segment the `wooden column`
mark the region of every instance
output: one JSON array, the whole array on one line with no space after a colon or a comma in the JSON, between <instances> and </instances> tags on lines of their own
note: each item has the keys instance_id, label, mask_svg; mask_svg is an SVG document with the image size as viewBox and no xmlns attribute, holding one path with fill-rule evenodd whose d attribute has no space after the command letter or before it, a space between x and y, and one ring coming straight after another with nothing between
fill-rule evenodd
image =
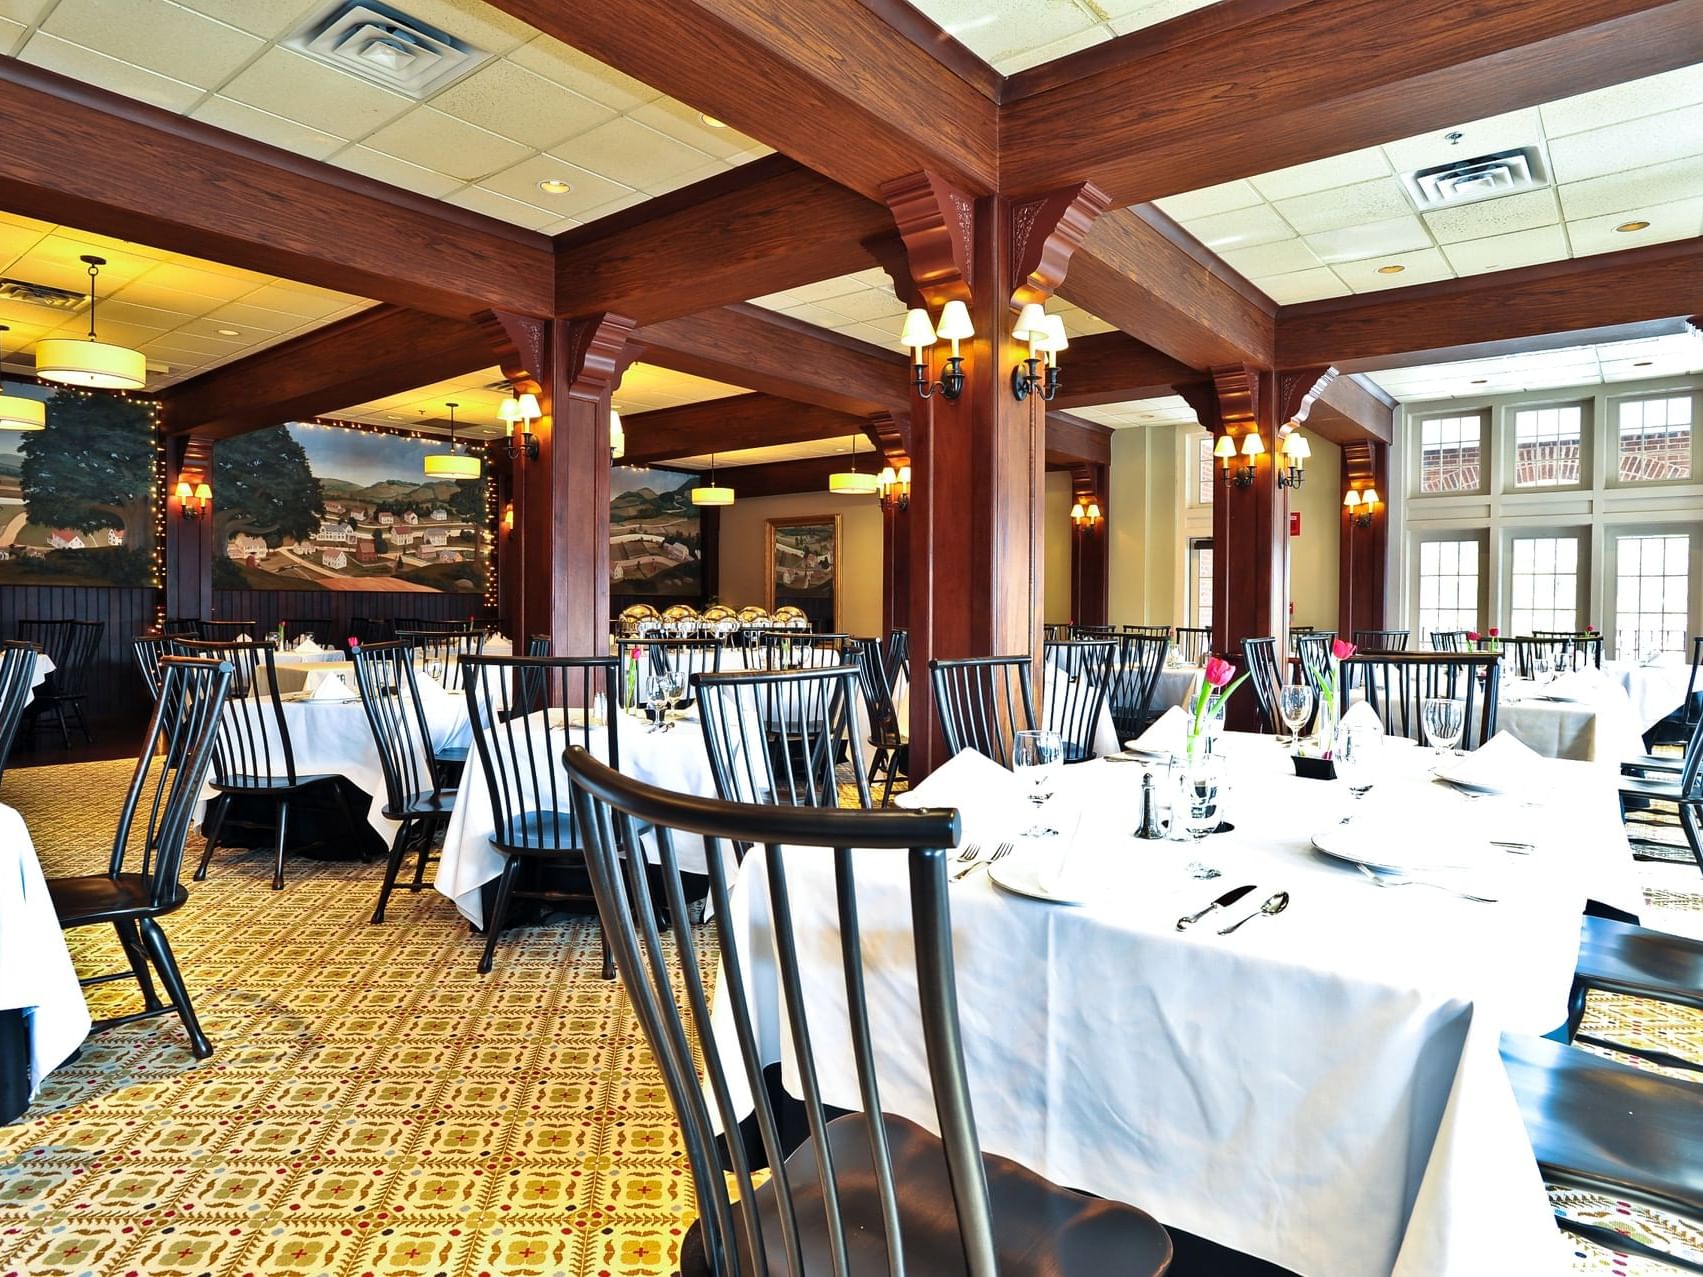
<instances>
[{"instance_id":1,"label":"wooden column","mask_svg":"<svg viewBox=\"0 0 1703 1277\"><path fill-rule=\"evenodd\" d=\"M201 482L213 483L213 440L204 433L170 437L167 441L165 486L167 511L165 522L163 616L167 618L210 618L212 605L212 507L197 518L184 518L183 506L175 494L179 480L187 480L192 487ZM215 509L220 496L215 486L211 505Z\"/></svg>"},{"instance_id":2,"label":"wooden column","mask_svg":"<svg viewBox=\"0 0 1703 1277\"><path fill-rule=\"evenodd\" d=\"M1046 404L1034 395L1019 403L1011 389L1011 370L1026 353L1009 335L1016 302L1044 300L1062 279L1069 257L1106 201L1099 191L1086 185L1026 201L971 196L928 172L887 183L882 190L900 231L909 278L896 281L900 297L925 304L936 320L949 299L966 303L976 334L961 345L966 383L959 399L913 394L911 403L910 640L912 667L910 762L913 779L926 775L946 757L925 669L930 659L1018 653L1039 655L1039 603ZM950 348L943 341L928 351L930 379L939 379Z\"/></svg>"},{"instance_id":3,"label":"wooden column","mask_svg":"<svg viewBox=\"0 0 1703 1277\"><path fill-rule=\"evenodd\" d=\"M527 544L529 502L547 512L550 498L541 445L538 459L520 455L505 459L498 467L499 525L496 559L499 587L498 609L520 653L529 635L548 632L548 619L542 604L530 598L527 586ZM475 317L505 377L518 391L537 395L542 406L548 399L550 320L504 311L486 311ZM504 517L506 510L512 510L512 523ZM542 423L533 423L535 435Z\"/></svg>"},{"instance_id":4,"label":"wooden column","mask_svg":"<svg viewBox=\"0 0 1703 1277\"><path fill-rule=\"evenodd\" d=\"M1071 545L1071 621L1079 625L1106 625L1109 612L1109 475L1109 466L1083 463L1071 466L1073 501L1086 506L1098 504L1101 518L1091 523L1073 523Z\"/></svg>"},{"instance_id":5,"label":"wooden column","mask_svg":"<svg viewBox=\"0 0 1703 1277\"><path fill-rule=\"evenodd\" d=\"M908 492L902 505L895 500L883 496L883 565L882 620L883 636L909 626L910 604L910 509ZM909 421L900 414L884 412L870 416L866 428L880 451L884 465L897 472L913 465L909 449Z\"/></svg>"},{"instance_id":6,"label":"wooden column","mask_svg":"<svg viewBox=\"0 0 1703 1277\"><path fill-rule=\"evenodd\" d=\"M1386 570L1388 539L1388 445L1370 440L1347 443L1342 448L1342 485L1338 500L1351 489L1375 488L1384 502L1373 515L1370 527L1357 527L1346 508L1342 510L1343 523L1339 561L1339 634L1350 638L1356 629L1386 629ZM1415 642L1415 648L1426 644Z\"/></svg>"}]
</instances>

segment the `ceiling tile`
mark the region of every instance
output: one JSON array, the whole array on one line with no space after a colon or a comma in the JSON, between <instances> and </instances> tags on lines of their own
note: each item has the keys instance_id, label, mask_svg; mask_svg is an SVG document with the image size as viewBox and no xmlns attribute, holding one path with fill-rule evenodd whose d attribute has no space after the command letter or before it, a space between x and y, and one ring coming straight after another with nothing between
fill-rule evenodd
<instances>
[{"instance_id":1,"label":"ceiling tile","mask_svg":"<svg viewBox=\"0 0 1703 1277\"><path fill-rule=\"evenodd\" d=\"M30 281L86 293L89 287L88 266L80 260L81 255L90 254L105 258L96 286L99 297L109 297L137 278L161 266L154 253L122 252L100 243L57 232L41 239L32 250L13 264L13 272Z\"/></svg>"},{"instance_id":2,"label":"ceiling tile","mask_svg":"<svg viewBox=\"0 0 1703 1277\"><path fill-rule=\"evenodd\" d=\"M1163 198L1155 202L1163 211L1176 220L1189 222L1221 213L1254 206L1264 201L1249 181L1237 180Z\"/></svg>"},{"instance_id":3,"label":"ceiling tile","mask_svg":"<svg viewBox=\"0 0 1703 1277\"><path fill-rule=\"evenodd\" d=\"M1640 208L1636 219L1629 219L1626 213L1569 221L1565 226L1575 254L1581 256L1614 251L1703 235L1703 196ZM1638 232L1619 232L1613 229L1629 220L1648 220L1651 226Z\"/></svg>"},{"instance_id":4,"label":"ceiling tile","mask_svg":"<svg viewBox=\"0 0 1703 1277\"><path fill-rule=\"evenodd\" d=\"M444 31L478 47L499 55L504 55L534 38L537 31L526 23L481 0L406 0L400 5L409 15L438 27Z\"/></svg>"},{"instance_id":5,"label":"ceiling tile","mask_svg":"<svg viewBox=\"0 0 1703 1277\"><path fill-rule=\"evenodd\" d=\"M646 202L649 196L644 192L633 191L619 198L585 209L575 216L583 225Z\"/></svg>"},{"instance_id":6,"label":"ceiling tile","mask_svg":"<svg viewBox=\"0 0 1703 1277\"><path fill-rule=\"evenodd\" d=\"M171 0L175 4L193 10L260 37L269 40L291 32L311 9L323 7L321 0Z\"/></svg>"},{"instance_id":7,"label":"ceiling tile","mask_svg":"<svg viewBox=\"0 0 1703 1277\"><path fill-rule=\"evenodd\" d=\"M1539 108L1546 134L1551 139L1692 104L1703 102L1703 63L1609 87L1543 105Z\"/></svg>"},{"instance_id":8,"label":"ceiling tile","mask_svg":"<svg viewBox=\"0 0 1703 1277\"><path fill-rule=\"evenodd\" d=\"M1186 13L1207 7L1216 0L1097 0L1096 7L1105 13L1118 34L1126 34L1132 31L1155 25Z\"/></svg>"},{"instance_id":9,"label":"ceiling tile","mask_svg":"<svg viewBox=\"0 0 1703 1277\"><path fill-rule=\"evenodd\" d=\"M1662 114L1577 133L1551 142L1549 148L1552 170L1557 182L1573 182L1693 156L1703 151L1703 103Z\"/></svg>"},{"instance_id":10,"label":"ceiling tile","mask_svg":"<svg viewBox=\"0 0 1703 1277\"><path fill-rule=\"evenodd\" d=\"M222 95L336 136L360 137L402 114L414 105L410 99L366 83L289 50L273 46L220 89Z\"/></svg>"},{"instance_id":11,"label":"ceiling tile","mask_svg":"<svg viewBox=\"0 0 1703 1277\"><path fill-rule=\"evenodd\" d=\"M240 330L247 329L263 332L280 333L288 332L303 325L300 317L262 307L239 302L233 302L210 312L207 317L211 320Z\"/></svg>"},{"instance_id":12,"label":"ceiling tile","mask_svg":"<svg viewBox=\"0 0 1703 1277\"><path fill-rule=\"evenodd\" d=\"M930 0L922 6L934 21L989 64L1020 55L1033 46L1055 42L1098 25L1099 16L1069 0Z\"/></svg>"},{"instance_id":13,"label":"ceiling tile","mask_svg":"<svg viewBox=\"0 0 1703 1277\"><path fill-rule=\"evenodd\" d=\"M345 145L346 140L227 98L215 96L205 101L191 113L192 117L213 126L316 159L325 159Z\"/></svg>"},{"instance_id":14,"label":"ceiling tile","mask_svg":"<svg viewBox=\"0 0 1703 1277\"><path fill-rule=\"evenodd\" d=\"M203 95L203 90L190 84L161 75L38 31L25 45L20 55L21 60L78 80L98 85L145 103L176 112L187 110Z\"/></svg>"},{"instance_id":15,"label":"ceiling tile","mask_svg":"<svg viewBox=\"0 0 1703 1277\"><path fill-rule=\"evenodd\" d=\"M1305 242L1321 261L1332 264L1375 257L1387 260L1392 256L1432 247L1432 241L1418 217L1407 216L1346 226L1305 236Z\"/></svg>"},{"instance_id":16,"label":"ceiling tile","mask_svg":"<svg viewBox=\"0 0 1703 1277\"><path fill-rule=\"evenodd\" d=\"M1290 305L1327 298L1348 295L1351 291L1335 273L1327 268L1317 268L1288 274L1263 277L1256 281L1258 287L1273 301L1280 305Z\"/></svg>"},{"instance_id":17,"label":"ceiling tile","mask_svg":"<svg viewBox=\"0 0 1703 1277\"><path fill-rule=\"evenodd\" d=\"M446 197L448 202L505 221L539 230L557 218L552 214L477 186L469 186Z\"/></svg>"},{"instance_id":18,"label":"ceiling tile","mask_svg":"<svg viewBox=\"0 0 1703 1277\"><path fill-rule=\"evenodd\" d=\"M770 153L768 148L730 127L713 127L704 123L703 115L689 106L669 98L663 97L647 103L629 112L631 118L713 157L726 160L746 160Z\"/></svg>"},{"instance_id":19,"label":"ceiling tile","mask_svg":"<svg viewBox=\"0 0 1703 1277\"><path fill-rule=\"evenodd\" d=\"M1264 276L1284 274L1319 267L1320 261L1300 238L1292 238L1246 248L1229 250L1221 254L1225 262L1251 281Z\"/></svg>"},{"instance_id":20,"label":"ceiling tile","mask_svg":"<svg viewBox=\"0 0 1703 1277\"><path fill-rule=\"evenodd\" d=\"M1405 268L1400 274L1386 275L1377 273L1377 267L1390 263L1386 257L1371 258L1363 261L1337 263L1331 268L1356 292L1367 292L1414 285L1452 278L1453 274L1442 253L1434 248L1421 251L1401 253L1399 264Z\"/></svg>"},{"instance_id":21,"label":"ceiling tile","mask_svg":"<svg viewBox=\"0 0 1703 1277\"><path fill-rule=\"evenodd\" d=\"M1277 201L1274 207L1295 230L1304 235L1409 215L1414 212L1400 182L1394 176Z\"/></svg>"},{"instance_id":22,"label":"ceiling tile","mask_svg":"<svg viewBox=\"0 0 1703 1277\"><path fill-rule=\"evenodd\" d=\"M162 3L139 5L123 0L60 0L42 24L42 30L50 35L207 90L216 86L262 49L264 42L248 33L178 5Z\"/></svg>"},{"instance_id":23,"label":"ceiling tile","mask_svg":"<svg viewBox=\"0 0 1703 1277\"><path fill-rule=\"evenodd\" d=\"M827 305L805 302L783 308L781 312L801 322L824 328L835 329L848 325L851 321L849 317Z\"/></svg>"},{"instance_id":24,"label":"ceiling tile","mask_svg":"<svg viewBox=\"0 0 1703 1277\"><path fill-rule=\"evenodd\" d=\"M623 112L662 97L658 91L604 64L548 35L539 35L508 55L514 63L613 110Z\"/></svg>"},{"instance_id":25,"label":"ceiling tile","mask_svg":"<svg viewBox=\"0 0 1703 1277\"><path fill-rule=\"evenodd\" d=\"M363 139L365 146L463 181L473 181L519 162L530 154L529 147L422 104Z\"/></svg>"},{"instance_id":26,"label":"ceiling tile","mask_svg":"<svg viewBox=\"0 0 1703 1277\"><path fill-rule=\"evenodd\" d=\"M550 154L629 188L651 188L671 181L681 174L701 168L710 161L704 153L629 118L618 117L550 150Z\"/></svg>"},{"instance_id":27,"label":"ceiling tile","mask_svg":"<svg viewBox=\"0 0 1703 1277\"><path fill-rule=\"evenodd\" d=\"M433 97L433 106L456 117L537 150L549 148L615 118L613 109L563 87L550 79L507 61L492 61Z\"/></svg>"},{"instance_id":28,"label":"ceiling tile","mask_svg":"<svg viewBox=\"0 0 1703 1277\"><path fill-rule=\"evenodd\" d=\"M1541 227L1445 245L1444 252L1455 271L1462 276L1562 260L1569 256L1568 237L1559 225Z\"/></svg>"},{"instance_id":29,"label":"ceiling tile","mask_svg":"<svg viewBox=\"0 0 1703 1277\"><path fill-rule=\"evenodd\" d=\"M1256 206L1196 219L1188 223L1188 230L1210 248L1218 252L1292 238L1295 232L1270 205L1261 204Z\"/></svg>"},{"instance_id":30,"label":"ceiling tile","mask_svg":"<svg viewBox=\"0 0 1703 1277\"><path fill-rule=\"evenodd\" d=\"M1384 145L1383 149L1394 170L1399 174L1467 159L1515 147L1543 145L1544 138L1538 112L1533 108L1443 128ZM1450 133L1462 134L1458 143L1447 140Z\"/></svg>"},{"instance_id":31,"label":"ceiling tile","mask_svg":"<svg viewBox=\"0 0 1703 1277\"><path fill-rule=\"evenodd\" d=\"M1274 201L1333 189L1390 176L1391 169L1382 152L1377 148L1367 148L1264 174L1248 180L1266 199Z\"/></svg>"},{"instance_id":32,"label":"ceiling tile","mask_svg":"<svg viewBox=\"0 0 1703 1277\"><path fill-rule=\"evenodd\" d=\"M0 18L0 48L6 55L13 55L17 52L18 46L28 30L28 25L8 18Z\"/></svg>"},{"instance_id":33,"label":"ceiling tile","mask_svg":"<svg viewBox=\"0 0 1703 1277\"><path fill-rule=\"evenodd\" d=\"M1553 189L1543 189L1469 203L1455 207L1445 207L1422 215L1426 226L1438 241L1445 244L1559 224L1560 218Z\"/></svg>"},{"instance_id":34,"label":"ceiling tile","mask_svg":"<svg viewBox=\"0 0 1703 1277\"><path fill-rule=\"evenodd\" d=\"M8 264L20 256L28 252L43 239L48 230L9 224L0 224L0 264Z\"/></svg>"},{"instance_id":35,"label":"ceiling tile","mask_svg":"<svg viewBox=\"0 0 1703 1277\"><path fill-rule=\"evenodd\" d=\"M337 166L390 185L431 198L439 198L464 185L463 179L430 170L361 145L345 148L330 160Z\"/></svg>"},{"instance_id":36,"label":"ceiling tile","mask_svg":"<svg viewBox=\"0 0 1703 1277\"><path fill-rule=\"evenodd\" d=\"M676 171L660 179L644 183L640 189L650 196L661 195L731 170L733 166L720 160L706 159L697 166Z\"/></svg>"},{"instance_id":37,"label":"ceiling tile","mask_svg":"<svg viewBox=\"0 0 1703 1277\"><path fill-rule=\"evenodd\" d=\"M54 2L54 0L0 0L0 15L11 21L27 25L38 21Z\"/></svg>"},{"instance_id":38,"label":"ceiling tile","mask_svg":"<svg viewBox=\"0 0 1703 1277\"><path fill-rule=\"evenodd\" d=\"M297 316L303 320L322 319L348 308L351 304L364 307L364 300L325 290L307 288L280 282L264 285L240 296L242 302Z\"/></svg>"},{"instance_id":39,"label":"ceiling tile","mask_svg":"<svg viewBox=\"0 0 1703 1277\"><path fill-rule=\"evenodd\" d=\"M480 187L508 198L529 204L543 211L543 223L570 216L588 220L588 213L631 193L631 188L544 153L531 157L483 180ZM544 180L568 181L572 189L560 195L548 194L537 185Z\"/></svg>"},{"instance_id":40,"label":"ceiling tile","mask_svg":"<svg viewBox=\"0 0 1703 1277\"><path fill-rule=\"evenodd\" d=\"M1034 46L995 60L992 64L1002 75L1009 75L1057 59L1108 40L1116 34L1109 26L1096 24L1047 43Z\"/></svg>"},{"instance_id":41,"label":"ceiling tile","mask_svg":"<svg viewBox=\"0 0 1703 1277\"><path fill-rule=\"evenodd\" d=\"M143 330L151 330L156 333L169 331L179 327L190 320L191 316L182 312L166 310L130 303L118 298L101 301L97 309L97 317L103 327L108 320ZM77 321L81 326L87 322L80 316Z\"/></svg>"},{"instance_id":42,"label":"ceiling tile","mask_svg":"<svg viewBox=\"0 0 1703 1277\"><path fill-rule=\"evenodd\" d=\"M1559 193L1564 219L1571 220L1621 212L1633 213L1641 208L1688 198L1703 192L1703 156L1684 159L1561 186Z\"/></svg>"},{"instance_id":43,"label":"ceiling tile","mask_svg":"<svg viewBox=\"0 0 1703 1277\"><path fill-rule=\"evenodd\" d=\"M831 300L838 297L855 294L873 286L856 276L844 276L799 286L787 291L796 303L814 302L831 304ZM887 291L891 292L891 284L887 283Z\"/></svg>"},{"instance_id":44,"label":"ceiling tile","mask_svg":"<svg viewBox=\"0 0 1703 1277\"><path fill-rule=\"evenodd\" d=\"M838 297L827 303L831 308L853 320L881 326L884 321L895 320L906 314L907 308L891 291L871 289ZM893 322L888 337L897 332L900 324Z\"/></svg>"}]
</instances>

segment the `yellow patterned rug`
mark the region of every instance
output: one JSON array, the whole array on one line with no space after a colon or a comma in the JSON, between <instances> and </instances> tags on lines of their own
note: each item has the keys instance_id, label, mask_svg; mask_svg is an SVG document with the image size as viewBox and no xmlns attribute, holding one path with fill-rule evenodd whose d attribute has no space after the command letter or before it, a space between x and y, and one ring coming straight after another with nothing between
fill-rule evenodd
<instances>
[{"instance_id":1,"label":"yellow patterned rug","mask_svg":"<svg viewBox=\"0 0 1703 1277\"><path fill-rule=\"evenodd\" d=\"M615 984L600 980L597 930L587 923L527 929L504 939L491 977L476 974L480 942L435 892L394 896L385 925L369 926L380 867L291 860L284 892L270 892L267 856L221 851L207 880L165 924L217 1054L197 1065L175 1019L148 1020L93 1038L78 1060L55 1073L25 1120L0 1130L0 1276L365 1277L660 1277L671 1273L692 1212L690 1182L666 1096ZM104 862L127 762L35 768L7 774L3 800L23 812L48 874L95 871ZM1590 1030L1703 1056L1703 1027L1695 1015L1594 999ZM1696 869L1651 865L1665 920L1703 921ZM1567 1206L1670 1243L1703 1247L1703 1236L1571 1194ZM74 959L85 975L124 965L109 934L93 927L70 933ZM1578 1271L1632 1274L1663 1271L1581 1246ZM89 990L96 1015L133 1006L133 984L119 982Z\"/></svg>"}]
</instances>

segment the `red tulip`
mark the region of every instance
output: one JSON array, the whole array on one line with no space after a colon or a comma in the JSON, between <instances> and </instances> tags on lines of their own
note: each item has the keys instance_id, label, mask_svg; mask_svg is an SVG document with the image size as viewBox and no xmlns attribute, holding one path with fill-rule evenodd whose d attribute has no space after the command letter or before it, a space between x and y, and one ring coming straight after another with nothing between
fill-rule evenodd
<instances>
[{"instance_id":1,"label":"red tulip","mask_svg":"<svg viewBox=\"0 0 1703 1277\"><path fill-rule=\"evenodd\" d=\"M1216 656L1207 657L1204 667L1204 679L1212 688L1221 688L1228 684L1234 676L1235 668L1231 663Z\"/></svg>"},{"instance_id":2,"label":"red tulip","mask_svg":"<svg viewBox=\"0 0 1703 1277\"><path fill-rule=\"evenodd\" d=\"M1475 644L1481 641L1481 635L1476 631L1468 631L1466 634L1466 639Z\"/></svg>"},{"instance_id":3,"label":"red tulip","mask_svg":"<svg viewBox=\"0 0 1703 1277\"><path fill-rule=\"evenodd\" d=\"M346 639L347 645L350 649L358 648L360 646L360 642L358 638L354 636L350 636Z\"/></svg>"},{"instance_id":4,"label":"red tulip","mask_svg":"<svg viewBox=\"0 0 1703 1277\"><path fill-rule=\"evenodd\" d=\"M1594 634L1598 631L1595 626L1588 623L1585 629L1586 633Z\"/></svg>"},{"instance_id":5,"label":"red tulip","mask_svg":"<svg viewBox=\"0 0 1703 1277\"><path fill-rule=\"evenodd\" d=\"M1499 628L1495 627L1491 627L1488 632L1491 638L1499 638L1500 634Z\"/></svg>"},{"instance_id":6,"label":"red tulip","mask_svg":"<svg viewBox=\"0 0 1703 1277\"><path fill-rule=\"evenodd\" d=\"M1332 644L1331 653L1333 658L1340 661L1351 657L1357 652L1357 645L1340 639L1335 639Z\"/></svg>"}]
</instances>

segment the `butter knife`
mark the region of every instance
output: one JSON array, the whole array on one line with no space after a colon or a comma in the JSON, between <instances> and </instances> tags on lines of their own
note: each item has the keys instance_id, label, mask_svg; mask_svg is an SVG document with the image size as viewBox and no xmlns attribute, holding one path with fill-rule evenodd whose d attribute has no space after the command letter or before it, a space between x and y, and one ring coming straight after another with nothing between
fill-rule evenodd
<instances>
[{"instance_id":1,"label":"butter knife","mask_svg":"<svg viewBox=\"0 0 1703 1277\"><path fill-rule=\"evenodd\" d=\"M1256 884L1246 884L1227 891L1198 912L1179 918L1176 924L1177 931L1184 931L1213 912L1226 908L1234 904L1256 889Z\"/></svg>"}]
</instances>

